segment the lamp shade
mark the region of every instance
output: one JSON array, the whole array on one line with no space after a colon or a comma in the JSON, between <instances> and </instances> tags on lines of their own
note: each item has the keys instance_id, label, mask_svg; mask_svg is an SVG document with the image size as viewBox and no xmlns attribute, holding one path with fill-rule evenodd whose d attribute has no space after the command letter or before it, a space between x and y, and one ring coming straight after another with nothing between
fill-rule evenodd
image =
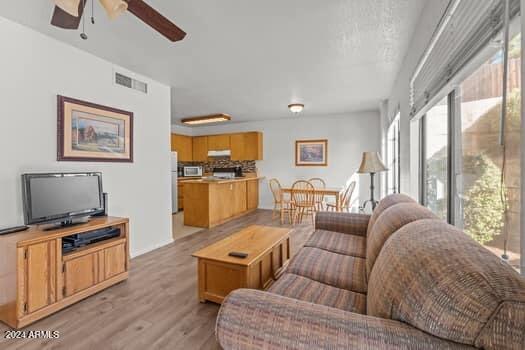
<instances>
[{"instance_id":1,"label":"lamp shade","mask_svg":"<svg viewBox=\"0 0 525 350\"><path fill-rule=\"evenodd\" d=\"M110 19L114 19L127 10L128 7L128 3L122 0L99 0L101 4L104 8L106 12Z\"/></svg>"},{"instance_id":2,"label":"lamp shade","mask_svg":"<svg viewBox=\"0 0 525 350\"><path fill-rule=\"evenodd\" d=\"M55 5L72 16L77 17L79 16L79 10L80 0L54 0Z\"/></svg>"},{"instance_id":3,"label":"lamp shade","mask_svg":"<svg viewBox=\"0 0 525 350\"><path fill-rule=\"evenodd\" d=\"M381 160L379 156L378 152L363 152L362 161L358 173L375 173L384 171L388 170Z\"/></svg>"}]
</instances>

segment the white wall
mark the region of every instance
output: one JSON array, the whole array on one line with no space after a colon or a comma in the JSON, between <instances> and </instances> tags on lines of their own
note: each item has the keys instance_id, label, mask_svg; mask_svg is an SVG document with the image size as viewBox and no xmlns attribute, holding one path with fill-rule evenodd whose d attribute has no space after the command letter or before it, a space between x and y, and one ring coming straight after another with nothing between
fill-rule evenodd
<instances>
[{"instance_id":1,"label":"white wall","mask_svg":"<svg viewBox=\"0 0 525 350\"><path fill-rule=\"evenodd\" d=\"M30 29L0 17L0 118L1 122L0 153L0 226L16 225L23 223L20 174L28 172L85 171L99 171L103 172L104 190L109 192L110 215L130 217L131 251L134 256L171 242L171 193L169 140L170 126L170 91L169 87L145 78L149 85L147 95L114 85L112 81L113 71L116 67L109 62L50 38ZM56 148L57 94L68 96L134 112L134 162L130 164L108 163L56 162Z\"/></svg>"},{"instance_id":2,"label":"white wall","mask_svg":"<svg viewBox=\"0 0 525 350\"><path fill-rule=\"evenodd\" d=\"M417 161L417 156L411 155L411 146L412 148L412 154L416 150L411 142L410 127L409 86L409 81L435 30L450 0L433 0L428 2L423 10L418 23L405 58L391 93L388 99L388 106L381 116L383 128L388 128L389 120L393 119L399 107L400 115L400 140L401 144L400 149L401 157L400 161L401 171L401 192L408 193L417 198L418 182L417 173L411 173L411 162Z\"/></svg>"},{"instance_id":3,"label":"white wall","mask_svg":"<svg viewBox=\"0 0 525 350\"><path fill-rule=\"evenodd\" d=\"M260 193L260 208L271 208L273 201L271 194L268 188L268 179L276 177L283 186L290 186L295 180L321 176L327 183L327 187L342 187L351 176L359 182L353 198L355 206L369 198L369 175L360 175L354 174L360 164L362 152L367 151L380 151L380 143L379 111L353 113L336 116L324 116L305 118L298 117L291 119L236 123L218 126L202 127L193 128L193 135L200 135L248 131L260 131L264 133L264 160L256 162L260 175L267 177L261 182ZM295 167L295 141L301 139L328 139L328 167Z\"/></svg>"}]
</instances>

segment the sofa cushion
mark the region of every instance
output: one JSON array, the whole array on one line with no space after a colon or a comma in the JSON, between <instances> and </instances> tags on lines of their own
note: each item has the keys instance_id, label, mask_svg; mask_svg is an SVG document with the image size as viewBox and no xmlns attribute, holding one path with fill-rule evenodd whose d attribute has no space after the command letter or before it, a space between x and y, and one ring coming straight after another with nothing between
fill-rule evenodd
<instances>
[{"instance_id":1,"label":"sofa cushion","mask_svg":"<svg viewBox=\"0 0 525 350\"><path fill-rule=\"evenodd\" d=\"M396 204L403 203L403 202L416 203L416 201L410 197L404 194L393 194L389 195L382 199L374 210L369 220L367 231L367 236L368 236L376 221L383 212L390 207Z\"/></svg>"},{"instance_id":2,"label":"sofa cushion","mask_svg":"<svg viewBox=\"0 0 525 350\"><path fill-rule=\"evenodd\" d=\"M316 212L315 219L315 229L319 229L323 230L356 235L362 236L366 236L367 231L370 218L370 215L365 214L337 212L321 212Z\"/></svg>"},{"instance_id":3,"label":"sofa cushion","mask_svg":"<svg viewBox=\"0 0 525 350\"><path fill-rule=\"evenodd\" d=\"M362 314L366 314L366 295L327 285L295 274L285 273L270 287L268 291L280 295L313 303L327 306L343 310Z\"/></svg>"},{"instance_id":4,"label":"sofa cushion","mask_svg":"<svg viewBox=\"0 0 525 350\"><path fill-rule=\"evenodd\" d=\"M336 287L353 291L360 293L367 293L367 288L365 278L365 259L339 254L316 248L308 247L304 247L298 253L290 262L286 271L292 273L315 280L316 281Z\"/></svg>"},{"instance_id":5,"label":"sofa cushion","mask_svg":"<svg viewBox=\"0 0 525 350\"><path fill-rule=\"evenodd\" d=\"M308 240L304 246L313 247L326 250L340 254L364 258L366 257L366 237L355 235L323 230L316 230Z\"/></svg>"},{"instance_id":6,"label":"sofa cushion","mask_svg":"<svg viewBox=\"0 0 525 350\"><path fill-rule=\"evenodd\" d=\"M366 264L367 278L368 278L375 262L384 244L392 234L405 225L411 222L422 219L437 219L437 216L428 209L414 202L406 202L393 205L383 211L383 212L375 222L374 226L367 237L366 250Z\"/></svg>"},{"instance_id":7,"label":"sofa cushion","mask_svg":"<svg viewBox=\"0 0 525 350\"><path fill-rule=\"evenodd\" d=\"M491 349L523 349L525 344L525 318L520 312L525 308L525 280L509 266L458 229L440 220L417 220L404 226L386 242L378 257L370 276L367 303L367 313L373 316L393 319L404 322L435 336L456 342Z\"/></svg>"}]
</instances>

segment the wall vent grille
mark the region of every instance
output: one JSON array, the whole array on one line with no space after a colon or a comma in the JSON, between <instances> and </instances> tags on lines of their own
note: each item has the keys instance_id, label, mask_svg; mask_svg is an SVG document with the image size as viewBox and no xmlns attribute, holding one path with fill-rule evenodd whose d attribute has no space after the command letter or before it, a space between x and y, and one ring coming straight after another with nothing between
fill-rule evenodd
<instances>
[{"instance_id":1,"label":"wall vent grille","mask_svg":"<svg viewBox=\"0 0 525 350\"><path fill-rule=\"evenodd\" d=\"M148 87L147 83L137 80L117 72L115 74L115 83L119 85L139 91L145 93L146 95L148 91Z\"/></svg>"}]
</instances>

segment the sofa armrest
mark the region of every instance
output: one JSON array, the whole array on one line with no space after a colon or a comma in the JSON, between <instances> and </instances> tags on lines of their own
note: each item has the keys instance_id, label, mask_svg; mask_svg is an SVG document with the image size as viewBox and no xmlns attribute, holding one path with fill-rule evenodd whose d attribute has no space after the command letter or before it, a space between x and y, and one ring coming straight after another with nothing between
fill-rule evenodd
<instances>
[{"instance_id":1,"label":"sofa armrest","mask_svg":"<svg viewBox=\"0 0 525 350\"><path fill-rule=\"evenodd\" d=\"M357 235L366 236L370 215L365 214L349 213L325 212L318 212L316 215L315 228L324 230Z\"/></svg>"},{"instance_id":2,"label":"sofa armrest","mask_svg":"<svg viewBox=\"0 0 525 350\"><path fill-rule=\"evenodd\" d=\"M242 289L232 292L224 301L217 317L216 336L223 349L227 350L280 349L359 349L374 350L393 349L416 350L473 349L472 347L446 341L432 336L400 322L363 315L285 297L276 294L255 290Z\"/></svg>"}]
</instances>

